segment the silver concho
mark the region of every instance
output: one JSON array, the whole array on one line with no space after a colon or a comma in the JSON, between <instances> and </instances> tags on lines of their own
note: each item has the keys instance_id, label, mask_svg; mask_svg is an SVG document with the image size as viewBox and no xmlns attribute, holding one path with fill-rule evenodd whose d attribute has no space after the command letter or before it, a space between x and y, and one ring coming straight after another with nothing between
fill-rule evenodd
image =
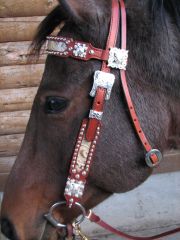
<instances>
[{"instance_id":1,"label":"silver concho","mask_svg":"<svg viewBox=\"0 0 180 240\"><path fill-rule=\"evenodd\" d=\"M65 194L66 194L73 197L73 196L78 198L82 196L83 194L84 189L85 185L85 183L81 181L73 179L68 178L68 179L65 190Z\"/></svg>"},{"instance_id":2,"label":"silver concho","mask_svg":"<svg viewBox=\"0 0 180 240\"><path fill-rule=\"evenodd\" d=\"M86 44L80 43L76 43L74 47L73 54L75 57L79 57L84 58L86 57L87 51L88 48Z\"/></svg>"},{"instance_id":3,"label":"silver concho","mask_svg":"<svg viewBox=\"0 0 180 240\"><path fill-rule=\"evenodd\" d=\"M106 100L109 100L110 98L111 93L113 85L114 85L115 79L115 75L110 73L103 72L98 70L99 71L95 71L94 78L94 83L91 91L90 94L91 97L95 97L97 88L100 87L107 89L106 96Z\"/></svg>"},{"instance_id":4,"label":"silver concho","mask_svg":"<svg viewBox=\"0 0 180 240\"><path fill-rule=\"evenodd\" d=\"M124 49L112 48L111 47L109 55L108 64L109 67L119 69L126 70L127 63L128 57L128 51Z\"/></svg>"}]
</instances>

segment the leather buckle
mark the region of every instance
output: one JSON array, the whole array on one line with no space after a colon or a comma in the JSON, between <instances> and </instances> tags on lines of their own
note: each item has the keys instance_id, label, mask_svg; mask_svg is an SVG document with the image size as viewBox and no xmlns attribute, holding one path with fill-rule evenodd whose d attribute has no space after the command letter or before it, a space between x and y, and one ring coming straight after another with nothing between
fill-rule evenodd
<instances>
[{"instance_id":1,"label":"leather buckle","mask_svg":"<svg viewBox=\"0 0 180 240\"><path fill-rule=\"evenodd\" d=\"M128 57L128 51L124 49L115 48L111 48L109 53L108 66L109 67L119 69L126 70L127 63Z\"/></svg>"},{"instance_id":2,"label":"leather buckle","mask_svg":"<svg viewBox=\"0 0 180 240\"><path fill-rule=\"evenodd\" d=\"M105 88L107 91L106 90L106 95L105 99L108 100L110 99L110 97L113 85L114 85L115 79L115 75L111 73L107 73L102 71L97 70L99 71L95 71L94 77L94 81L92 89L90 93L91 98L92 97L95 97L98 86L99 87Z\"/></svg>"},{"instance_id":3,"label":"leather buckle","mask_svg":"<svg viewBox=\"0 0 180 240\"><path fill-rule=\"evenodd\" d=\"M155 166L159 165L159 164L161 161L163 157L162 153L157 149L153 149L151 150L147 153L145 158L147 165L151 168L155 167ZM152 155L156 155L158 160L156 163L153 163L152 158L151 160Z\"/></svg>"}]
</instances>

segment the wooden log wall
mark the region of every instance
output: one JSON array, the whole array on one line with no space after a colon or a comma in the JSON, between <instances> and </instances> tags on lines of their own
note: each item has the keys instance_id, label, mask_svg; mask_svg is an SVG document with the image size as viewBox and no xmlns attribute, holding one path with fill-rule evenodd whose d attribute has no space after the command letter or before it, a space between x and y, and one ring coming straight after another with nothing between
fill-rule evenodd
<instances>
[{"instance_id":1,"label":"wooden log wall","mask_svg":"<svg viewBox=\"0 0 180 240\"><path fill-rule=\"evenodd\" d=\"M5 182L11 168L15 160L22 142L27 123L29 118L31 106L43 73L46 54L42 53L37 63L28 63L29 49L30 44L35 34L38 25L44 18L57 4L57 0L1 0L0 3L0 191L2 191Z\"/></svg>"}]
</instances>

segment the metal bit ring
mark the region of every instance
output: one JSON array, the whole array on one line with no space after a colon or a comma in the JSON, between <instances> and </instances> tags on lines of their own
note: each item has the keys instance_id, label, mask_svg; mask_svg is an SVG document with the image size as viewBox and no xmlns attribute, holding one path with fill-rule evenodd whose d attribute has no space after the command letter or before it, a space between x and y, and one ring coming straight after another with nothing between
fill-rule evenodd
<instances>
[{"instance_id":1,"label":"metal bit ring","mask_svg":"<svg viewBox=\"0 0 180 240\"><path fill-rule=\"evenodd\" d=\"M49 211L49 213L45 214L44 217L56 228L65 228L68 226L65 224L60 223L57 219L54 218L53 213L54 209L62 205L66 205L66 201L61 201L63 202L58 202L52 205L52 206ZM76 206L81 210L82 214L81 218L78 220L76 219L74 223L76 225L80 225L84 220L86 215L86 211L85 209L80 203L76 202L75 201L75 206Z\"/></svg>"}]
</instances>

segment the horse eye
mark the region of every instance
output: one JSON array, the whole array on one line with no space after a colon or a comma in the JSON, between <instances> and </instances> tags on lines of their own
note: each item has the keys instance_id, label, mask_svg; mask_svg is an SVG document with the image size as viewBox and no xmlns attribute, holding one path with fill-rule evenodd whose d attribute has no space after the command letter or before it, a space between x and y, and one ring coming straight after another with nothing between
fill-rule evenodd
<instances>
[{"instance_id":1,"label":"horse eye","mask_svg":"<svg viewBox=\"0 0 180 240\"><path fill-rule=\"evenodd\" d=\"M65 99L60 97L56 97L48 96L50 97L46 97L45 108L45 112L48 113L53 113L51 114L56 113L63 112L66 108L68 105L68 101Z\"/></svg>"}]
</instances>

